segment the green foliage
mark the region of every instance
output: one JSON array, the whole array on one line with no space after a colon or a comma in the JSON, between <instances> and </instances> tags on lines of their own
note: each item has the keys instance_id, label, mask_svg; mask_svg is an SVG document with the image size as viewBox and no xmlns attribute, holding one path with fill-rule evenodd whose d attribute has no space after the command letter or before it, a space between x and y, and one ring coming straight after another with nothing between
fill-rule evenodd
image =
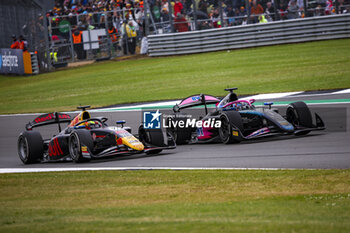
<instances>
[{"instance_id":1,"label":"green foliage","mask_svg":"<svg viewBox=\"0 0 350 233\"><path fill-rule=\"evenodd\" d=\"M111 61L28 77L12 76L0 76L0 113L46 112L56 110L72 110L80 104L87 104L98 107L116 104L171 99L178 99L196 93L207 93L220 96L225 95L223 88L235 86L239 87L238 94L249 94L296 91L344 88L350 87L350 39L306 43L264 47L184 56L139 59L135 60Z\"/></svg>"}]
</instances>

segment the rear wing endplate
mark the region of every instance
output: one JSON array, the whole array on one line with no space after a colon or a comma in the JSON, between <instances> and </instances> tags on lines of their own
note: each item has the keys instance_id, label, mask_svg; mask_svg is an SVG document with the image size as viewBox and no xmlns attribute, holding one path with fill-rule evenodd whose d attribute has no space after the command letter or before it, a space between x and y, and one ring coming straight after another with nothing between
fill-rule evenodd
<instances>
[{"instance_id":1,"label":"rear wing endplate","mask_svg":"<svg viewBox=\"0 0 350 233\"><path fill-rule=\"evenodd\" d=\"M71 117L67 114L58 112L53 112L51 113L46 113L39 116L34 119L33 121L26 124L26 130L31 130L36 127L52 124L59 124L59 129L60 127L60 123L70 122L71 121Z\"/></svg>"}]
</instances>

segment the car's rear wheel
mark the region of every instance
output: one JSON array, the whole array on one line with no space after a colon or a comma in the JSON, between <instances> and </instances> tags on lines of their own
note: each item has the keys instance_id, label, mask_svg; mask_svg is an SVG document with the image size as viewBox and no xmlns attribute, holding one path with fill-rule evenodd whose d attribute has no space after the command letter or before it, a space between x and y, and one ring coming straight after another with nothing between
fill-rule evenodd
<instances>
[{"instance_id":1,"label":"car's rear wheel","mask_svg":"<svg viewBox=\"0 0 350 233\"><path fill-rule=\"evenodd\" d=\"M93 148L93 141L90 132L87 130L82 130L84 129L80 130L79 130L72 132L69 138L69 144L68 142L69 152L71 157L73 161L77 163L90 161L91 157L91 155L83 157L83 152L84 154L88 150L84 151L81 148L85 146L90 152L88 153L91 153Z\"/></svg>"},{"instance_id":2,"label":"car's rear wheel","mask_svg":"<svg viewBox=\"0 0 350 233\"><path fill-rule=\"evenodd\" d=\"M21 133L18 139L18 153L21 160L24 164L29 164L39 162L41 158L42 160L44 149L44 145L42 137L40 133L35 131L26 131Z\"/></svg>"},{"instance_id":3,"label":"car's rear wheel","mask_svg":"<svg viewBox=\"0 0 350 233\"><path fill-rule=\"evenodd\" d=\"M241 142L241 137L239 131L243 132L243 125L241 117L239 113L240 112L233 111L229 111L222 114L221 114L220 118L221 122L221 126L219 129L219 135L221 139L222 142L226 144L237 143ZM236 128L240 130L238 131L233 129L235 129Z\"/></svg>"},{"instance_id":4,"label":"car's rear wheel","mask_svg":"<svg viewBox=\"0 0 350 233\"><path fill-rule=\"evenodd\" d=\"M312 116L310 111L307 105L303 102L293 102L295 103L291 103L287 109L286 116L287 114L287 121L291 123L294 127L298 128L300 127L304 127L309 128L307 127L312 127ZM297 134L299 135L305 135L309 133L311 131L302 131Z\"/></svg>"}]
</instances>

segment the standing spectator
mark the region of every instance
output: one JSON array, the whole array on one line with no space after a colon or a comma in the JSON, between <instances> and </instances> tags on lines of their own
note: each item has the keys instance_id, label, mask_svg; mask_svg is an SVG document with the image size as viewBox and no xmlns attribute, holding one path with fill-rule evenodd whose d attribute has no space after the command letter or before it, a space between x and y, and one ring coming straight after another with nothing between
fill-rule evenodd
<instances>
[{"instance_id":1,"label":"standing spectator","mask_svg":"<svg viewBox=\"0 0 350 233\"><path fill-rule=\"evenodd\" d=\"M123 51L124 55L127 55L129 51L131 55L135 53L136 45L136 36L137 36L135 28L132 21L131 20L128 24L126 19L125 19L121 28L122 30L122 43Z\"/></svg>"},{"instance_id":2,"label":"standing spectator","mask_svg":"<svg viewBox=\"0 0 350 233\"><path fill-rule=\"evenodd\" d=\"M179 13L181 14L184 7L183 6L183 5L180 0L175 0L174 9L174 15L178 16L176 15Z\"/></svg>"},{"instance_id":3,"label":"standing spectator","mask_svg":"<svg viewBox=\"0 0 350 233\"><path fill-rule=\"evenodd\" d=\"M298 6L300 11L304 11L304 0L295 0L298 2L296 2Z\"/></svg>"},{"instance_id":4,"label":"standing spectator","mask_svg":"<svg viewBox=\"0 0 350 233\"><path fill-rule=\"evenodd\" d=\"M161 12L161 19L163 22L167 22L170 21L169 13L167 8L164 7Z\"/></svg>"},{"instance_id":5,"label":"standing spectator","mask_svg":"<svg viewBox=\"0 0 350 233\"><path fill-rule=\"evenodd\" d=\"M270 17L271 21L275 21L275 19L274 8L271 2L270 1L266 3L266 6L265 13L267 17L268 20Z\"/></svg>"},{"instance_id":6,"label":"standing spectator","mask_svg":"<svg viewBox=\"0 0 350 233\"><path fill-rule=\"evenodd\" d=\"M251 21L252 19L253 23L257 23L258 21L258 16L264 13L264 11L263 7L259 4L258 5L257 0L253 0L251 8Z\"/></svg>"},{"instance_id":7,"label":"standing spectator","mask_svg":"<svg viewBox=\"0 0 350 233\"><path fill-rule=\"evenodd\" d=\"M283 19L282 20L286 19L286 7L284 3L283 2L282 0L280 3L280 5L278 11L278 20L279 20Z\"/></svg>"},{"instance_id":8,"label":"standing spectator","mask_svg":"<svg viewBox=\"0 0 350 233\"><path fill-rule=\"evenodd\" d=\"M247 12L245 8L243 7L245 6L241 6L239 9L239 14L240 16L244 16L247 15Z\"/></svg>"},{"instance_id":9,"label":"standing spectator","mask_svg":"<svg viewBox=\"0 0 350 233\"><path fill-rule=\"evenodd\" d=\"M192 3L192 0L184 0L184 4L182 5L184 5L184 9L182 10L186 13L184 14L188 14L192 11L191 7Z\"/></svg>"},{"instance_id":10,"label":"standing spectator","mask_svg":"<svg viewBox=\"0 0 350 233\"><path fill-rule=\"evenodd\" d=\"M202 13L208 14L208 13L207 9L208 7L206 0L200 0L199 4L198 5L198 10L204 12Z\"/></svg>"},{"instance_id":11,"label":"standing spectator","mask_svg":"<svg viewBox=\"0 0 350 233\"><path fill-rule=\"evenodd\" d=\"M234 25L241 25L242 21L242 14L241 16L239 8L235 8L234 11L235 9L235 20Z\"/></svg>"},{"instance_id":12,"label":"standing spectator","mask_svg":"<svg viewBox=\"0 0 350 233\"><path fill-rule=\"evenodd\" d=\"M68 20L71 26L72 25L77 25L78 21L77 23L77 17L75 17L73 13L69 13L68 16Z\"/></svg>"},{"instance_id":13,"label":"standing spectator","mask_svg":"<svg viewBox=\"0 0 350 233\"><path fill-rule=\"evenodd\" d=\"M106 18L105 13L102 13L100 16L99 24L96 26L99 28L105 28L105 22Z\"/></svg>"},{"instance_id":14,"label":"standing spectator","mask_svg":"<svg viewBox=\"0 0 350 233\"><path fill-rule=\"evenodd\" d=\"M135 13L135 18L136 22L140 24L142 20L142 17L144 17L144 9L142 8L140 8L140 4L141 3L137 2L135 4L136 9L134 15Z\"/></svg>"},{"instance_id":15,"label":"standing spectator","mask_svg":"<svg viewBox=\"0 0 350 233\"><path fill-rule=\"evenodd\" d=\"M242 21L242 25L247 25L248 23L248 19L247 15L245 15Z\"/></svg>"},{"instance_id":16,"label":"standing spectator","mask_svg":"<svg viewBox=\"0 0 350 233\"><path fill-rule=\"evenodd\" d=\"M287 18L290 19L295 19L299 17L299 11L298 13L299 8L298 5L297 5L295 0L291 0L290 5L289 5L287 10L288 12Z\"/></svg>"},{"instance_id":17,"label":"standing spectator","mask_svg":"<svg viewBox=\"0 0 350 233\"><path fill-rule=\"evenodd\" d=\"M127 55L129 51L130 50L128 41L129 41L128 35L127 33L129 26L127 23L127 20L124 20L122 26L121 25L122 39L122 46L124 55Z\"/></svg>"},{"instance_id":18,"label":"standing spectator","mask_svg":"<svg viewBox=\"0 0 350 233\"><path fill-rule=\"evenodd\" d=\"M174 21L175 22L174 25L176 31L179 32L187 32L188 30L188 23L185 18L182 14L178 13Z\"/></svg>"},{"instance_id":19,"label":"standing spectator","mask_svg":"<svg viewBox=\"0 0 350 233\"><path fill-rule=\"evenodd\" d=\"M228 25L228 26L232 26L235 24L235 20L234 16L235 18L235 13L232 7L232 6L229 5L227 8Z\"/></svg>"},{"instance_id":20,"label":"standing spectator","mask_svg":"<svg viewBox=\"0 0 350 233\"><path fill-rule=\"evenodd\" d=\"M160 20L161 12L160 8L161 10L161 3L160 1L156 1L156 3L152 6L154 7L151 7L153 15L154 20L157 22L161 21ZM171 7L170 5L169 7Z\"/></svg>"},{"instance_id":21,"label":"standing spectator","mask_svg":"<svg viewBox=\"0 0 350 233\"><path fill-rule=\"evenodd\" d=\"M136 39L137 35L135 27L132 21L129 21L128 25L129 27L129 31L127 31L128 36L129 38L128 43L130 51L131 54L135 54L136 46Z\"/></svg>"},{"instance_id":22,"label":"standing spectator","mask_svg":"<svg viewBox=\"0 0 350 233\"><path fill-rule=\"evenodd\" d=\"M85 52L83 47L82 38L82 31L77 28L76 28L72 34L73 40L74 49L77 55L77 59L85 59Z\"/></svg>"},{"instance_id":23,"label":"standing spectator","mask_svg":"<svg viewBox=\"0 0 350 233\"><path fill-rule=\"evenodd\" d=\"M213 13L211 17L212 23L214 28L221 28L221 24L222 24L220 20L220 15L219 10L220 9L216 8Z\"/></svg>"},{"instance_id":24,"label":"standing spectator","mask_svg":"<svg viewBox=\"0 0 350 233\"><path fill-rule=\"evenodd\" d=\"M108 29L108 33L111 40L112 44L115 49L116 51L118 47L118 33L117 29L112 25L114 24L110 24Z\"/></svg>"},{"instance_id":25,"label":"standing spectator","mask_svg":"<svg viewBox=\"0 0 350 233\"><path fill-rule=\"evenodd\" d=\"M167 8L164 7L161 12L161 21L163 24L163 29L165 33L167 33L171 32L171 28L170 21L169 13L167 9Z\"/></svg>"},{"instance_id":26,"label":"standing spectator","mask_svg":"<svg viewBox=\"0 0 350 233\"><path fill-rule=\"evenodd\" d=\"M266 23L269 21L266 20L264 15L260 15L259 18L259 23Z\"/></svg>"},{"instance_id":27,"label":"standing spectator","mask_svg":"<svg viewBox=\"0 0 350 233\"><path fill-rule=\"evenodd\" d=\"M243 19L246 15L246 12L243 6L242 7L238 8L240 9L236 8L235 17L236 15L235 24L237 25L241 25L243 21Z\"/></svg>"},{"instance_id":28,"label":"standing spectator","mask_svg":"<svg viewBox=\"0 0 350 233\"><path fill-rule=\"evenodd\" d=\"M315 8L314 15L315 16L322 16L323 14L322 13L322 9L321 5L319 5Z\"/></svg>"},{"instance_id":29,"label":"standing spectator","mask_svg":"<svg viewBox=\"0 0 350 233\"><path fill-rule=\"evenodd\" d=\"M325 15L330 15L333 9L333 5L332 0L327 0L326 5L325 11Z\"/></svg>"},{"instance_id":30,"label":"standing spectator","mask_svg":"<svg viewBox=\"0 0 350 233\"><path fill-rule=\"evenodd\" d=\"M13 34L12 37L13 42L12 43L10 47L12 49L19 49L19 41L17 39L15 34Z\"/></svg>"},{"instance_id":31,"label":"standing spectator","mask_svg":"<svg viewBox=\"0 0 350 233\"><path fill-rule=\"evenodd\" d=\"M25 52L28 51L28 43L26 39L21 35L19 37L19 45L18 49L22 49L24 53Z\"/></svg>"},{"instance_id":32,"label":"standing spectator","mask_svg":"<svg viewBox=\"0 0 350 233\"><path fill-rule=\"evenodd\" d=\"M346 1L344 5L344 0L338 0L338 12L335 13L340 14L345 14L349 12L349 7L345 5L349 4L347 3Z\"/></svg>"}]
</instances>

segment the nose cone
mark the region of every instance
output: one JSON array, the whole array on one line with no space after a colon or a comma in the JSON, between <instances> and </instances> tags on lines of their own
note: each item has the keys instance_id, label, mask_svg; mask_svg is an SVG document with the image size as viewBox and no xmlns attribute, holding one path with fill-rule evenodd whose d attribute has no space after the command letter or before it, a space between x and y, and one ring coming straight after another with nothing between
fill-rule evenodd
<instances>
[{"instance_id":1,"label":"nose cone","mask_svg":"<svg viewBox=\"0 0 350 233\"><path fill-rule=\"evenodd\" d=\"M144 150L144 145L136 138L132 136L128 137L122 138L123 142L123 144L137 151L141 151Z\"/></svg>"},{"instance_id":2,"label":"nose cone","mask_svg":"<svg viewBox=\"0 0 350 233\"><path fill-rule=\"evenodd\" d=\"M293 125L287 122L288 123L283 123L281 124L282 128L286 130L286 131L293 132L295 129Z\"/></svg>"}]
</instances>

